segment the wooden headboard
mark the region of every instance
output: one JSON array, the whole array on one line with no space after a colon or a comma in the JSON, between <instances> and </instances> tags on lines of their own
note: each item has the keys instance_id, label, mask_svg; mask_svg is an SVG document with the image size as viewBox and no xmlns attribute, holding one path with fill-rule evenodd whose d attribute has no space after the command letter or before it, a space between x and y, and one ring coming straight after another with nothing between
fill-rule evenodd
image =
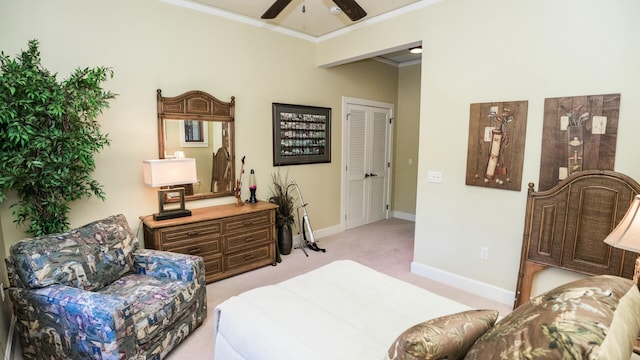
<instances>
[{"instance_id":1,"label":"wooden headboard","mask_svg":"<svg viewBox=\"0 0 640 360\"><path fill-rule=\"evenodd\" d=\"M624 174L606 170L589 170L573 174L548 191L535 192L533 183L529 184L526 206L525 226L514 308L529 300L531 293L531 286L534 274L548 267L559 268L588 275L610 274L632 279L636 254L611 247L602 241L615 227L625 214L634 198L640 191L640 184Z\"/></svg>"}]
</instances>

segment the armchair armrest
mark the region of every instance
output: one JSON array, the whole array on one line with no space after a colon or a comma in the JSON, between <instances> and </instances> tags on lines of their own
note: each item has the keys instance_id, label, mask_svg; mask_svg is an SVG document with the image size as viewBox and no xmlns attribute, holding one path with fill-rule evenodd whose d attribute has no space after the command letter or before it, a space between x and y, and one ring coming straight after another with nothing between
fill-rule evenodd
<instances>
[{"instance_id":1,"label":"armchair armrest","mask_svg":"<svg viewBox=\"0 0 640 360\"><path fill-rule=\"evenodd\" d=\"M36 357L42 355L34 353L43 349L61 358L66 357L76 358L85 357L118 358L119 354L126 354L126 358L134 356L136 347L131 305L122 299L99 293L87 291L69 286L55 284L45 288L37 289L10 288L9 292L17 319L16 328L20 335L21 345L25 354L32 353ZM40 342L35 347L32 341Z\"/></svg>"},{"instance_id":2,"label":"armchair armrest","mask_svg":"<svg viewBox=\"0 0 640 360\"><path fill-rule=\"evenodd\" d=\"M134 266L138 273L145 274L149 276L162 277L197 283L203 287L205 284L205 273L204 262L202 258L198 256L148 249L138 249L134 254Z\"/></svg>"},{"instance_id":3,"label":"armchair armrest","mask_svg":"<svg viewBox=\"0 0 640 360\"><path fill-rule=\"evenodd\" d=\"M7 270L7 273L10 287L26 287L25 285L19 277L15 267L14 261L9 258L5 258L5 266Z\"/></svg>"}]
</instances>

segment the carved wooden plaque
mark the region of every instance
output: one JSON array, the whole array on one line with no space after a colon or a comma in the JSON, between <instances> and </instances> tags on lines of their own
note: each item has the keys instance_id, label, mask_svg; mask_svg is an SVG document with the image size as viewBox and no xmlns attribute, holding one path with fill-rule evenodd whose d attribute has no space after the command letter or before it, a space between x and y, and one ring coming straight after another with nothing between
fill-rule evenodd
<instances>
[{"instance_id":1,"label":"carved wooden plaque","mask_svg":"<svg viewBox=\"0 0 640 360\"><path fill-rule=\"evenodd\" d=\"M513 101L509 102L500 102L471 104L470 109L468 149L466 179L466 184L469 185L519 191L521 188L528 105L528 101Z\"/></svg>"},{"instance_id":2,"label":"carved wooden plaque","mask_svg":"<svg viewBox=\"0 0 640 360\"><path fill-rule=\"evenodd\" d=\"M614 170L620 102L620 94L600 95L552 98L545 98L540 173L538 192L549 189L572 174L585 170Z\"/></svg>"}]
</instances>

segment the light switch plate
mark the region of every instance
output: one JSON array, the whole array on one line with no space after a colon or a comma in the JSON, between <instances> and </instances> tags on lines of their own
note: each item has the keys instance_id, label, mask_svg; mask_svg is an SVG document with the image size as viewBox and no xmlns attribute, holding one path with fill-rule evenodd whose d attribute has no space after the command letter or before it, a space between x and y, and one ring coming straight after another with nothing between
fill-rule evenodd
<instances>
[{"instance_id":1,"label":"light switch plate","mask_svg":"<svg viewBox=\"0 0 640 360\"><path fill-rule=\"evenodd\" d=\"M427 181L433 183L442 183L442 174L441 172L433 171L428 171L427 177Z\"/></svg>"}]
</instances>

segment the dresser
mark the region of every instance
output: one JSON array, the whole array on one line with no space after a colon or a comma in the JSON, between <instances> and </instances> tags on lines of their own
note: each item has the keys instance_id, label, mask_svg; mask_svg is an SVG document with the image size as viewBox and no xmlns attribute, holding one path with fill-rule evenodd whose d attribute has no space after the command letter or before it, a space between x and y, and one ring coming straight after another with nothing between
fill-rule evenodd
<instances>
[{"instance_id":1,"label":"dresser","mask_svg":"<svg viewBox=\"0 0 640 360\"><path fill-rule=\"evenodd\" d=\"M204 259L207 283L212 282L268 265L276 265L275 230L275 211L277 205L262 201L253 204L247 203L243 206L232 204L191 209L193 215L186 217L157 221L150 215L141 217L144 228L144 242L146 248L201 256Z\"/></svg>"}]
</instances>

